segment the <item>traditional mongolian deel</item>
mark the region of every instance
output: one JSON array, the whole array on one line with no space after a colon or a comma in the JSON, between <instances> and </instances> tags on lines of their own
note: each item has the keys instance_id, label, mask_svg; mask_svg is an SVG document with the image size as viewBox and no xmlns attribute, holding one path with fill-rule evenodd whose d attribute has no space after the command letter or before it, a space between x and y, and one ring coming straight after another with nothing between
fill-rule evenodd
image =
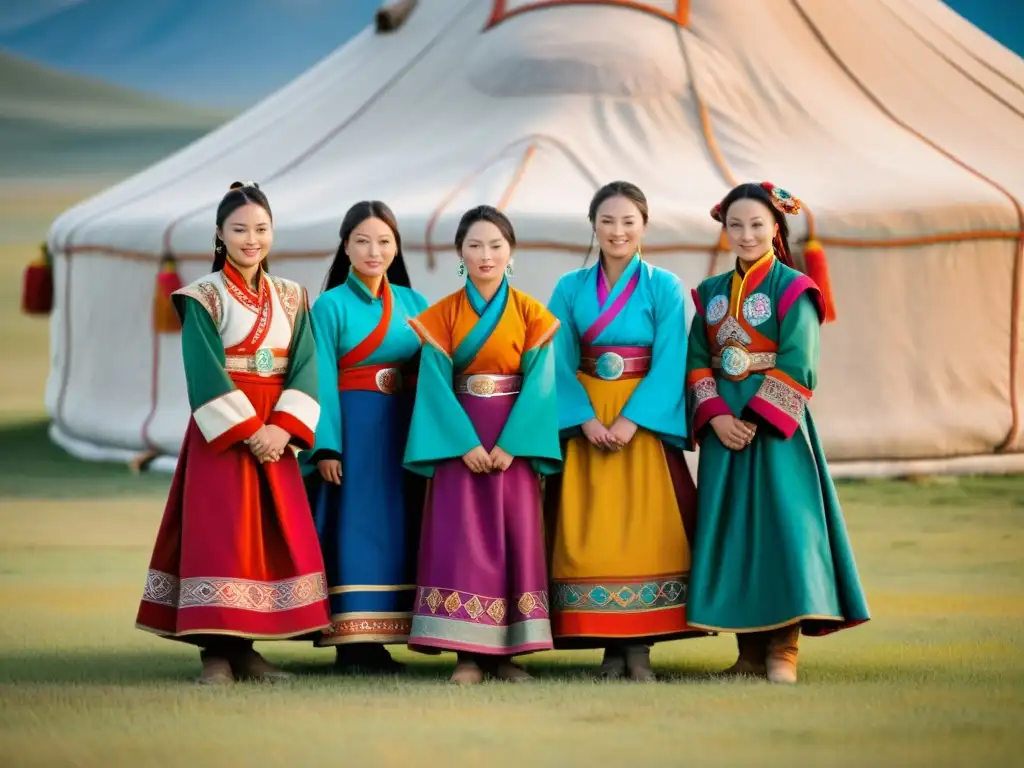
<instances>
[{"instance_id":1,"label":"traditional mongolian deel","mask_svg":"<svg viewBox=\"0 0 1024 768\"><path fill-rule=\"evenodd\" d=\"M230 263L223 271L214 273L173 294L182 321L182 347L189 400L193 409L154 550L136 625L140 628L173 638L207 635L232 635L255 639L290 638L323 629L328 624L325 573L295 454L288 449L278 461L260 465L244 442L265 424L277 425L289 433L295 446L309 448L319 416L316 381L316 359L305 291L300 285L261 273L259 291L253 291Z\"/></svg>"},{"instance_id":2,"label":"traditional mongolian deel","mask_svg":"<svg viewBox=\"0 0 1024 768\"><path fill-rule=\"evenodd\" d=\"M611 290L600 265L566 274L558 283L549 308L562 322L556 337L559 424L565 439L565 465L560 484L553 482L549 513L553 515L552 622L556 643L568 645L601 645L611 639L667 639L688 632L686 610L694 488L680 451L687 437L685 403L680 384L685 374L686 342L683 287L674 275L645 263L637 254ZM628 447L614 453L595 448L581 432L581 426L595 417L608 427L621 415L639 425Z\"/></svg>"},{"instance_id":3,"label":"traditional mongolian deel","mask_svg":"<svg viewBox=\"0 0 1024 768\"><path fill-rule=\"evenodd\" d=\"M693 436L700 442L697 527L689 606L690 624L706 629L743 632L766 631L801 622L803 634L820 635L866 621L869 617L838 501L807 404L816 384L820 319L824 317L823 299L813 281L768 254L744 273L736 270L705 280L693 294L697 310L690 332L687 384ZM730 414L760 424L752 443L738 452L725 447L708 423L714 416ZM727 315L719 311L726 296Z\"/></svg>"},{"instance_id":4,"label":"traditional mongolian deel","mask_svg":"<svg viewBox=\"0 0 1024 768\"><path fill-rule=\"evenodd\" d=\"M554 352L550 341L559 323L542 305L503 283L489 302L469 283L410 322L425 342L406 460L409 469L432 478L425 511L420 550L418 586L410 646L497 655L511 655L551 648L548 591L538 473L549 474L560 466L556 403ZM506 471L474 475L461 458L477 445L490 452L496 444L515 458Z\"/></svg>"},{"instance_id":5,"label":"traditional mongolian deel","mask_svg":"<svg viewBox=\"0 0 1024 768\"><path fill-rule=\"evenodd\" d=\"M408 638L415 592L415 558L423 499L414 482L408 482L402 463L411 412L420 340L406 321L427 307L425 299L416 292L383 280L375 297L357 275L351 272L346 282L320 295L311 310L319 363L321 415L311 456L303 458L311 470L320 459L340 459L344 472L340 487L329 483L312 483L312 504L328 578L332 626L318 641L321 646L354 643L405 643Z\"/></svg>"}]
</instances>

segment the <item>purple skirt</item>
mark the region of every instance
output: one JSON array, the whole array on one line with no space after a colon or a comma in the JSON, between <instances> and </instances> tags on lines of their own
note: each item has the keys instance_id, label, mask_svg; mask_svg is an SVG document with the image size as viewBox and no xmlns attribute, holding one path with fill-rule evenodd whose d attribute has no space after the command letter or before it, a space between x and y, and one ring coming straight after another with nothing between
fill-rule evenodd
<instances>
[{"instance_id":1,"label":"purple skirt","mask_svg":"<svg viewBox=\"0 0 1024 768\"><path fill-rule=\"evenodd\" d=\"M459 458L438 464L428 492L420 544L417 594L409 642L411 648L455 650L481 654L508 655L552 649L539 479L526 459L515 458L507 471L474 475ZM512 395L484 398L467 394L457 395L485 449L492 450L518 396Z\"/></svg>"}]
</instances>

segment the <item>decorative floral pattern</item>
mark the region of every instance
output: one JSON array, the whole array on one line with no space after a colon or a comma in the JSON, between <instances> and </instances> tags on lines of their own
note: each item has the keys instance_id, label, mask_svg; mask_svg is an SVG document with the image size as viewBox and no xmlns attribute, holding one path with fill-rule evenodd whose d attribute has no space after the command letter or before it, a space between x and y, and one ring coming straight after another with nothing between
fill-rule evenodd
<instances>
[{"instance_id":1,"label":"decorative floral pattern","mask_svg":"<svg viewBox=\"0 0 1024 768\"><path fill-rule=\"evenodd\" d=\"M714 378L710 376L706 376L696 381L692 386L692 391L694 399L694 408L699 407L704 403L719 396L717 389L717 383Z\"/></svg>"},{"instance_id":2,"label":"decorative floral pattern","mask_svg":"<svg viewBox=\"0 0 1024 768\"><path fill-rule=\"evenodd\" d=\"M807 404L807 399L802 393L780 380L770 375L767 375L758 390L755 396L776 408L797 422L802 420Z\"/></svg>"},{"instance_id":3,"label":"decorative floral pattern","mask_svg":"<svg viewBox=\"0 0 1024 768\"><path fill-rule=\"evenodd\" d=\"M729 315L719 328L716 335L716 341L719 347L723 347L730 341L735 341L744 346L749 345L752 340L750 336L735 318Z\"/></svg>"},{"instance_id":4,"label":"decorative floral pattern","mask_svg":"<svg viewBox=\"0 0 1024 768\"><path fill-rule=\"evenodd\" d=\"M719 294L712 298L708 304L705 316L705 321L708 326L712 326L718 324L726 315L728 311L729 299L725 295Z\"/></svg>"},{"instance_id":5,"label":"decorative floral pattern","mask_svg":"<svg viewBox=\"0 0 1024 768\"><path fill-rule=\"evenodd\" d=\"M687 594L687 577L682 576L625 583L588 584L556 582L552 601L556 610L578 610L612 612L622 612L641 611L685 605Z\"/></svg>"},{"instance_id":6,"label":"decorative floral pattern","mask_svg":"<svg viewBox=\"0 0 1024 768\"><path fill-rule=\"evenodd\" d=\"M744 301L742 306L742 310L744 318L751 326L756 327L764 323L772 317L772 306L770 298L765 293L756 293L747 297Z\"/></svg>"},{"instance_id":7,"label":"decorative floral pattern","mask_svg":"<svg viewBox=\"0 0 1024 768\"><path fill-rule=\"evenodd\" d=\"M298 284L272 275L270 279L274 287L291 326L293 327L298 314L300 304L308 304L308 298L304 298L304 289Z\"/></svg>"},{"instance_id":8,"label":"decorative floral pattern","mask_svg":"<svg viewBox=\"0 0 1024 768\"><path fill-rule=\"evenodd\" d=\"M491 598L471 593L435 588L419 588L417 600L417 613L434 615L485 624L504 625L509 614L509 607L503 598ZM518 614L513 620L544 618L548 615L548 596L546 592L527 592L520 595L513 603L514 613Z\"/></svg>"},{"instance_id":9,"label":"decorative floral pattern","mask_svg":"<svg viewBox=\"0 0 1024 768\"><path fill-rule=\"evenodd\" d=\"M149 571L142 600L181 609L203 607L230 608L265 613L270 613L294 610L326 599L327 593L323 574L312 574L282 581L268 582L216 577L187 578L180 580L175 576L157 571Z\"/></svg>"}]
</instances>

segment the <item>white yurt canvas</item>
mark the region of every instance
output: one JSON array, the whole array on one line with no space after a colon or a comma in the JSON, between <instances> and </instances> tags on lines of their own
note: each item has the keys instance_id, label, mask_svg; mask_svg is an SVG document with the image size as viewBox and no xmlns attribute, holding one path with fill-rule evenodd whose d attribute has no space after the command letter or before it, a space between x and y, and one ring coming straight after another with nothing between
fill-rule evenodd
<instances>
[{"instance_id":1,"label":"white yurt canvas","mask_svg":"<svg viewBox=\"0 0 1024 768\"><path fill-rule=\"evenodd\" d=\"M732 266L708 210L736 182L770 180L804 200L807 210L792 224L795 252L813 235L828 254L839 317L824 329L819 383L811 405L837 476L1024 469L1024 373L1021 308L1024 250L1024 63L935 0L660 0L544 0L419 0L397 30L368 29L284 89L188 148L60 216L49 234L57 285L52 323L53 365L46 396L55 441L82 456L113 459L151 450L174 459L189 415L178 336L152 330L153 287L162 254L172 254L186 283L210 269L215 206L232 180L256 179L270 198L276 225L272 271L303 282L315 298L335 248L342 214L358 199L384 199L398 214L412 285L433 301L460 286L452 240L457 220L469 206L491 202L510 214L519 238L514 284L546 302L559 275L584 263L592 239L586 211L595 188L616 178L636 182L648 195L652 218L644 244L644 257L677 273L689 287Z\"/></svg>"}]
</instances>

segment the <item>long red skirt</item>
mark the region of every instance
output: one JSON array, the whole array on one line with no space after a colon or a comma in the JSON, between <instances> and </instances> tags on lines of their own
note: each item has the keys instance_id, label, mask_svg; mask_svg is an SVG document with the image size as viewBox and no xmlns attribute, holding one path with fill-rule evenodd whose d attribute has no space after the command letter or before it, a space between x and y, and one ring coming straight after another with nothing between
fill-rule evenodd
<instances>
[{"instance_id":1,"label":"long red skirt","mask_svg":"<svg viewBox=\"0 0 1024 768\"><path fill-rule=\"evenodd\" d=\"M324 568L319 544L296 457L289 449L279 461L261 465L243 443L218 453L209 446L193 418L189 424L154 549L137 618L137 627L171 638L198 641L201 635L229 635L252 639L283 639L321 630L330 625ZM282 380L243 375L232 376L238 388L246 394L261 418L267 420L282 391Z\"/></svg>"}]
</instances>

